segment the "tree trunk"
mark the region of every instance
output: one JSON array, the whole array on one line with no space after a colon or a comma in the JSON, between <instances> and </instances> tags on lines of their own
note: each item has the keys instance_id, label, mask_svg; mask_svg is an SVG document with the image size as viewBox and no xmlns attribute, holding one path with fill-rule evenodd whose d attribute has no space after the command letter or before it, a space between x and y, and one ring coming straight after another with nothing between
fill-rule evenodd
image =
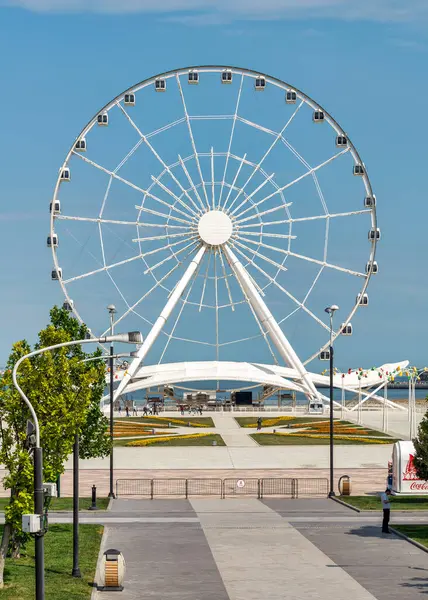
<instances>
[{"instance_id":1,"label":"tree trunk","mask_svg":"<svg viewBox=\"0 0 428 600\"><path fill-rule=\"evenodd\" d=\"M9 542L12 529L12 524L8 523L4 525L3 533L0 548L0 588L3 588L4 584L4 573L5 561L8 550Z\"/></svg>"}]
</instances>

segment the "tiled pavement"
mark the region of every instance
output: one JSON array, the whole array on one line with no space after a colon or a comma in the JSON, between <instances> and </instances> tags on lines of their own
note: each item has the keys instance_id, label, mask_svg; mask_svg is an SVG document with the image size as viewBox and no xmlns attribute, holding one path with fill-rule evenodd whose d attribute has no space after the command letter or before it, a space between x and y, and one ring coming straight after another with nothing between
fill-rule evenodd
<instances>
[{"instance_id":1,"label":"tiled pavement","mask_svg":"<svg viewBox=\"0 0 428 600\"><path fill-rule=\"evenodd\" d=\"M325 600L333 598L356 600L421 600L428 592L428 555L399 537L381 535L379 527L366 517L329 500L259 500L240 498L227 500L115 500L112 509L113 513L136 518L145 517L146 523L109 524L106 528L105 547L117 547L124 552L127 564L125 589L120 595L123 600L150 598L154 600L262 600ZM116 598L118 594L94 592L94 599Z\"/></svg>"}]
</instances>

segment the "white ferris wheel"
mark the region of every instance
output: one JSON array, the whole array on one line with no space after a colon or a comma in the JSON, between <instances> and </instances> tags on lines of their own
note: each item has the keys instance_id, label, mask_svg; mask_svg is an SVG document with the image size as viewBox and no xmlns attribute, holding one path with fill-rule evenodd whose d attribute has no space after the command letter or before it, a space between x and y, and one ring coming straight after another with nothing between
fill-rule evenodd
<instances>
[{"instance_id":1,"label":"white ferris wheel","mask_svg":"<svg viewBox=\"0 0 428 600\"><path fill-rule=\"evenodd\" d=\"M329 343L329 325L325 322L324 307L333 301L340 304L342 316L333 337L353 334L352 319L358 309L368 305L367 287L371 276L379 270L374 256L380 235L376 219L376 201L365 166L347 134L326 110L299 89L271 76L236 67L200 66L175 70L152 77L124 91L96 113L74 141L60 169L50 209L51 221L48 243L53 253L52 279L58 280L70 309L94 331L105 333L105 305L113 301L118 308L116 326L142 329L145 339L119 386L119 393L162 383L223 379L276 384L316 396L313 379L305 366L318 357L325 358Z\"/></svg>"}]
</instances>

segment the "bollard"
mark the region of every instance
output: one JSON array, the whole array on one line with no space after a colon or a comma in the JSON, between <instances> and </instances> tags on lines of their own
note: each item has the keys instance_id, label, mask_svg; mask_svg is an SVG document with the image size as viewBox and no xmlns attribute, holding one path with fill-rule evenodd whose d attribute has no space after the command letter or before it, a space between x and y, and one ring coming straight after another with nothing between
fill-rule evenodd
<instances>
[{"instance_id":1,"label":"bollard","mask_svg":"<svg viewBox=\"0 0 428 600\"><path fill-rule=\"evenodd\" d=\"M89 508L89 510L98 510L98 508L96 504L96 489L97 489L95 485L93 485L92 488L91 501L91 505Z\"/></svg>"}]
</instances>

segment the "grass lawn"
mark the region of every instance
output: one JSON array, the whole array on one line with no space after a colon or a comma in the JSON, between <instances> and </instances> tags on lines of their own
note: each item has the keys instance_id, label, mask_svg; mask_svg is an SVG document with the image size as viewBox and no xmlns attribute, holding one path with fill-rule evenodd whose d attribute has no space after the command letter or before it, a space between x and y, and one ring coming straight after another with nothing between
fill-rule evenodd
<instances>
[{"instance_id":1,"label":"grass lawn","mask_svg":"<svg viewBox=\"0 0 428 600\"><path fill-rule=\"evenodd\" d=\"M73 497L63 497L61 498L53 498L48 512L55 511L73 511ZM80 498L79 502L79 506L80 510L87 510L91 505L91 498ZM97 506L99 509L106 510L109 500L108 498L97 498ZM8 504L9 498L0 498L0 511L4 511L5 506Z\"/></svg>"},{"instance_id":2,"label":"grass lawn","mask_svg":"<svg viewBox=\"0 0 428 600\"><path fill-rule=\"evenodd\" d=\"M46 596L47 600L83 600L90 599L92 592L92 586L100 545L103 527L99 525L80 525L80 567L82 575L81 579L71 577L72 565L72 524L55 524L50 526L45 538L45 576ZM32 540L27 544L26 555L17 560L7 559L5 569L5 586L0 593L1 600L33 600L35 583L34 576L34 541Z\"/></svg>"},{"instance_id":3,"label":"grass lawn","mask_svg":"<svg viewBox=\"0 0 428 600\"><path fill-rule=\"evenodd\" d=\"M185 415L171 418L167 417L154 416L140 417L127 417L115 418L115 421L124 421L128 423L134 422L147 424L148 425L157 425L168 426L168 422L170 422L172 427L182 427L202 425L206 427L215 427L214 423L211 417L194 417Z\"/></svg>"},{"instance_id":4,"label":"grass lawn","mask_svg":"<svg viewBox=\"0 0 428 600\"><path fill-rule=\"evenodd\" d=\"M390 496L391 510L428 510L428 496ZM361 510L374 510L381 511L381 502L379 496L341 496L340 499L345 502Z\"/></svg>"},{"instance_id":5,"label":"grass lawn","mask_svg":"<svg viewBox=\"0 0 428 600\"><path fill-rule=\"evenodd\" d=\"M323 438L300 437L295 435L291 436L284 434L262 433L249 434L259 445L290 445L294 446L301 445L329 445L329 437ZM361 441L352 439L342 440L335 438L334 445L361 445L365 443ZM393 444L396 440L391 438L390 443ZM371 443L372 446L377 444Z\"/></svg>"},{"instance_id":6,"label":"grass lawn","mask_svg":"<svg viewBox=\"0 0 428 600\"><path fill-rule=\"evenodd\" d=\"M208 434L204 437L194 438L180 439L179 437L167 440L163 440L160 437L158 442L152 443L146 446L141 446L141 448L149 447L168 446L212 446L213 441L217 441L217 446L224 446L226 445L223 439L220 435L216 434ZM139 446L131 446L134 448ZM125 443L122 445L126 445Z\"/></svg>"},{"instance_id":7,"label":"grass lawn","mask_svg":"<svg viewBox=\"0 0 428 600\"><path fill-rule=\"evenodd\" d=\"M423 545L428 547L428 525L420 525L416 524L412 525L395 525L394 523L393 528Z\"/></svg>"}]
</instances>

